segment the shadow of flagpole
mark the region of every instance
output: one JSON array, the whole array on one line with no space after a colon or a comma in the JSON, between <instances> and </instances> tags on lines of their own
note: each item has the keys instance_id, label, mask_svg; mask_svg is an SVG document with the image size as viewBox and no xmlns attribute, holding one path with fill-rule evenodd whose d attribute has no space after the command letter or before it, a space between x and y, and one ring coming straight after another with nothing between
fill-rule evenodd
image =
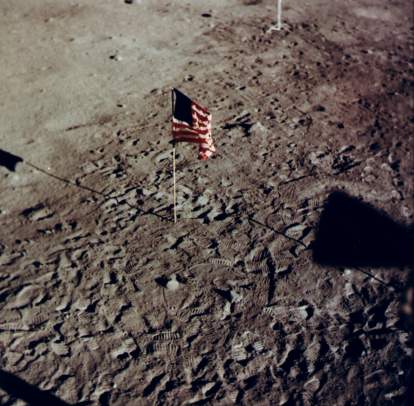
<instances>
[{"instance_id":1,"label":"shadow of flagpole","mask_svg":"<svg viewBox=\"0 0 414 406\"><path fill-rule=\"evenodd\" d=\"M42 168L28 161L26 161L21 157L13 154L7 151L0 149L0 166L4 167L11 172L15 172L17 164L22 163L35 170L43 174L66 184L89 192L103 197L106 199L114 198L119 205L118 198L89 187L85 186L49 172ZM130 208L139 210L140 213L144 215L153 215L163 220L168 221L172 221L171 219L161 215L151 209L146 211L137 206L132 205L127 202L126 203Z\"/></svg>"},{"instance_id":2,"label":"shadow of flagpole","mask_svg":"<svg viewBox=\"0 0 414 406\"><path fill-rule=\"evenodd\" d=\"M25 164L30 167L44 174L69 185L77 187L83 189L92 193L97 194L106 198L110 198L110 195L108 195L96 190L80 184L61 177L51 173L27 161L24 161Z\"/></svg>"},{"instance_id":3,"label":"shadow of flagpole","mask_svg":"<svg viewBox=\"0 0 414 406\"><path fill-rule=\"evenodd\" d=\"M76 187L87 191L91 193L96 194L105 198L106 199L112 199L112 198L116 200L117 204L120 204L117 197L111 196L111 194L106 194L102 192L80 184L81 183L71 181L51 173L27 161L23 161L26 165L46 175L64 183L68 185ZM163 220L168 221L173 221L166 217L161 215L154 211L149 210L145 211L140 208L140 207L132 205L127 202L125 204L132 209L136 209L140 211L141 214L146 215L153 215Z\"/></svg>"}]
</instances>

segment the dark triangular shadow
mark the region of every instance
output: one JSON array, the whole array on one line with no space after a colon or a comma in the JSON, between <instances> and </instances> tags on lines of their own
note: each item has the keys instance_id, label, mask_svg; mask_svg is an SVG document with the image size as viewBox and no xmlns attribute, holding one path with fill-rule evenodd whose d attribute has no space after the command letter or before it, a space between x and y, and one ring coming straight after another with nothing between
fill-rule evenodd
<instances>
[{"instance_id":1,"label":"dark triangular shadow","mask_svg":"<svg viewBox=\"0 0 414 406\"><path fill-rule=\"evenodd\" d=\"M0 370L0 388L6 392L11 396L21 399L28 403L29 405L42 406L48 405L53 406L69 406L69 404L55 396L50 392L41 390L21 379L15 375L3 370Z\"/></svg>"},{"instance_id":2,"label":"dark triangular shadow","mask_svg":"<svg viewBox=\"0 0 414 406\"><path fill-rule=\"evenodd\" d=\"M358 267L390 267L395 266L400 267L414 264L414 241L412 229L396 222L383 212L376 209L372 206L342 192L333 192L326 201L320 220L313 247L313 255L315 262L324 265Z\"/></svg>"},{"instance_id":3,"label":"dark triangular shadow","mask_svg":"<svg viewBox=\"0 0 414 406\"><path fill-rule=\"evenodd\" d=\"M318 228L313 246L313 256L316 263L337 267L353 267L362 271L359 267L401 267L414 265L414 242L413 227L408 227L396 222L385 213L376 209L372 206L342 192L335 192L330 195L325 204L324 209L321 215ZM407 386L408 390L405 396L404 405L412 405L414 395L413 391L414 361L412 359L408 377ZM413 287L413 273L407 287ZM407 326L412 324L412 314ZM412 331L412 327L408 327L408 331Z\"/></svg>"},{"instance_id":4,"label":"dark triangular shadow","mask_svg":"<svg viewBox=\"0 0 414 406\"><path fill-rule=\"evenodd\" d=\"M19 162L23 162L23 158L19 157L1 149L0 150L0 166L2 166L6 168L10 171L15 171L16 167L16 166Z\"/></svg>"}]
</instances>

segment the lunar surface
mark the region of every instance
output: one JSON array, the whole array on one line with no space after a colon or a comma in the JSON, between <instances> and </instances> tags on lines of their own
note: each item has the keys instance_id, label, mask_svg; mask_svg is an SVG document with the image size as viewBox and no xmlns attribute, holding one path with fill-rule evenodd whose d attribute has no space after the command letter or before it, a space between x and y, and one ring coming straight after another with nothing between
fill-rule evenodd
<instances>
[{"instance_id":1,"label":"lunar surface","mask_svg":"<svg viewBox=\"0 0 414 406\"><path fill-rule=\"evenodd\" d=\"M413 216L414 75L413 8L412 1L324 0L284 0L282 30L276 30L276 0L134 0L1 0L0 7L0 351L0 405L44 404L125 405L402 405L410 385L413 337L401 314L402 298L413 264L405 249ZM174 86L210 110L213 118L213 136L217 152L207 161L197 161L197 147L183 142L177 146L177 224L173 222L171 122L171 90ZM342 213L350 206L350 218Z\"/></svg>"}]
</instances>

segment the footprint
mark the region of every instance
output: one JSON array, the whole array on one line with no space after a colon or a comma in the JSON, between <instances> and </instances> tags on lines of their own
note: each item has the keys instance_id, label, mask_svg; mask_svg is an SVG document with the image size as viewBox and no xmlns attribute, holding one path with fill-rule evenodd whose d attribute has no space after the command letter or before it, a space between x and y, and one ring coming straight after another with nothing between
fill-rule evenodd
<instances>
[{"instance_id":1,"label":"footprint","mask_svg":"<svg viewBox=\"0 0 414 406\"><path fill-rule=\"evenodd\" d=\"M315 371L317 364L320 360L322 346L321 344L321 340L319 336L315 335L313 338L311 343L306 348L304 354L307 364L308 373L311 374Z\"/></svg>"},{"instance_id":2,"label":"footprint","mask_svg":"<svg viewBox=\"0 0 414 406\"><path fill-rule=\"evenodd\" d=\"M293 319L297 322L300 322L304 320L308 320L313 314L313 308L309 305L303 305L301 306L270 306L263 309L263 313L268 315L279 320L286 320Z\"/></svg>"},{"instance_id":3,"label":"footprint","mask_svg":"<svg viewBox=\"0 0 414 406\"><path fill-rule=\"evenodd\" d=\"M45 294L45 290L37 286L30 285L21 289L19 293L16 296L14 300L9 300L9 302L6 307L12 309L17 309L25 307L29 305L36 304L42 299Z\"/></svg>"},{"instance_id":4,"label":"footprint","mask_svg":"<svg viewBox=\"0 0 414 406\"><path fill-rule=\"evenodd\" d=\"M170 341L177 340L181 339L181 334L178 332L174 332L166 331L168 332L163 332L153 335L153 337L152 337L154 341Z\"/></svg>"},{"instance_id":5,"label":"footprint","mask_svg":"<svg viewBox=\"0 0 414 406\"><path fill-rule=\"evenodd\" d=\"M45 323L49 321L51 314L48 314L48 312L38 310L40 311L33 312L31 312L24 316L22 320L28 327L30 329L36 328Z\"/></svg>"},{"instance_id":6,"label":"footprint","mask_svg":"<svg viewBox=\"0 0 414 406\"><path fill-rule=\"evenodd\" d=\"M218 258L211 258L210 261L210 263L216 266L221 267L219 266L229 267L229 268L233 266L234 262L234 259Z\"/></svg>"},{"instance_id":7,"label":"footprint","mask_svg":"<svg viewBox=\"0 0 414 406\"><path fill-rule=\"evenodd\" d=\"M196 307L192 308L189 308L181 310L178 312L177 316L181 321L186 322L190 321L192 318L205 315L208 314L208 309L207 309L203 307Z\"/></svg>"}]
</instances>

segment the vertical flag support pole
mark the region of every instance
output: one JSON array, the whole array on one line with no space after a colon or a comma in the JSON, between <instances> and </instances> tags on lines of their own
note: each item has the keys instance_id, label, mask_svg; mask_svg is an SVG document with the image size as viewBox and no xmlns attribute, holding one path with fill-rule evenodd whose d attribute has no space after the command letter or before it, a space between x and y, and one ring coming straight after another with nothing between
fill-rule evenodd
<instances>
[{"instance_id":1,"label":"vertical flag support pole","mask_svg":"<svg viewBox=\"0 0 414 406\"><path fill-rule=\"evenodd\" d=\"M176 203L176 156L176 151L175 144L174 142L173 153L173 194L174 212L174 223L177 223Z\"/></svg>"},{"instance_id":2,"label":"vertical flag support pole","mask_svg":"<svg viewBox=\"0 0 414 406\"><path fill-rule=\"evenodd\" d=\"M279 30L280 31L282 27L282 21L281 23L282 17L282 0L278 0L277 17L277 30Z\"/></svg>"},{"instance_id":3,"label":"vertical flag support pole","mask_svg":"<svg viewBox=\"0 0 414 406\"><path fill-rule=\"evenodd\" d=\"M173 201L174 219L174 223L177 223L176 198L176 144L174 139L173 142L173 152L172 150L173 158L172 156L173 162ZM171 89L172 112L172 118L173 120L174 112L174 89Z\"/></svg>"}]
</instances>

